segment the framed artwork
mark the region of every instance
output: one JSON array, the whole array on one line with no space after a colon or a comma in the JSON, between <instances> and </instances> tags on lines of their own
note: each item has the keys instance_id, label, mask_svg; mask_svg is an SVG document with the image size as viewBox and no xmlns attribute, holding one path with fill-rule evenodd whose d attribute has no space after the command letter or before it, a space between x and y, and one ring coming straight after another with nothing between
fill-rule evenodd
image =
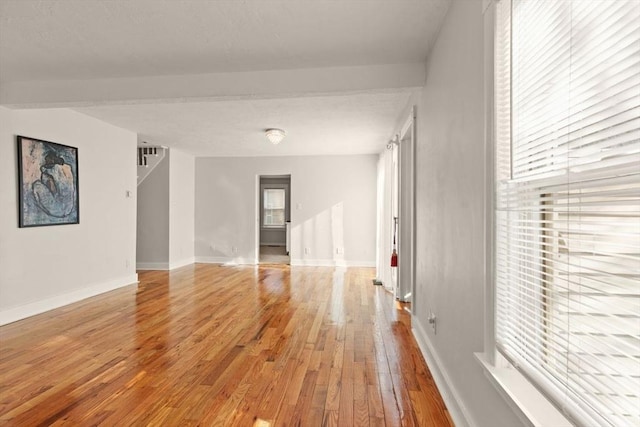
<instances>
[{"instance_id":1,"label":"framed artwork","mask_svg":"<svg viewBox=\"0 0 640 427\"><path fill-rule=\"evenodd\" d=\"M23 136L17 136L19 199L19 227L29 227L68 224L79 224L78 161L78 152L77 148Z\"/></svg>"}]
</instances>

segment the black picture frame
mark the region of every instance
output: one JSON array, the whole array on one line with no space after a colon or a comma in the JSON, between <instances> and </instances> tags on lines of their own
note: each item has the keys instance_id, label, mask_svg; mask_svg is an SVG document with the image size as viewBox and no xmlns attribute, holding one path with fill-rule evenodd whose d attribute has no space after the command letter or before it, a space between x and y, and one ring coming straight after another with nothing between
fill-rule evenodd
<instances>
[{"instance_id":1,"label":"black picture frame","mask_svg":"<svg viewBox=\"0 0 640 427\"><path fill-rule=\"evenodd\" d=\"M78 165L78 148L40 139L17 135L18 199L18 224L20 228L56 225L79 224L79 188Z\"/></svg>"}]
</instances>

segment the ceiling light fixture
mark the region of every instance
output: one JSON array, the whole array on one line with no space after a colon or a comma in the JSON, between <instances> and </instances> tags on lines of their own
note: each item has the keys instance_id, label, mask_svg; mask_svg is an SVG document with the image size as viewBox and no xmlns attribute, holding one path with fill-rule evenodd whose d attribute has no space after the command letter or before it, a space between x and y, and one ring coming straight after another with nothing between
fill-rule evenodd
<instances>
[{"instance_id":1,"label":"ceiling light fixture","mask_svg":"<svg viewBox=\"0 0 640 427\"><path fill-rule=\"evenodd\" d=\"M265 131L265 134L268 140L275 145L279 144L284 138L286 136L286 132L284 130L275 128L270 128Z\"/></svg>"}]
</instances>

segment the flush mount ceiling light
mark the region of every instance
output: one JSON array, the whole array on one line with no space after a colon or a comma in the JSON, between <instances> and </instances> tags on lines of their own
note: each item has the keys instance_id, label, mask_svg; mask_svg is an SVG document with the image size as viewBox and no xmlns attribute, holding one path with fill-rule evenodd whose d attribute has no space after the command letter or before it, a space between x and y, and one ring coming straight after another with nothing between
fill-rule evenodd
<instances>
[{"instance_id":1,"label":"flush mount ceiling light","mask_svg":"<svg viewBox=\"0 0 640 427\"><path fill-rule=\"evenodd\" d=\"M286 135L285 131L281 129L272 128L267 130L266 129L265 134L268 140L275 145L279 144L283 139Z\"/></svg>"}]
</instances>

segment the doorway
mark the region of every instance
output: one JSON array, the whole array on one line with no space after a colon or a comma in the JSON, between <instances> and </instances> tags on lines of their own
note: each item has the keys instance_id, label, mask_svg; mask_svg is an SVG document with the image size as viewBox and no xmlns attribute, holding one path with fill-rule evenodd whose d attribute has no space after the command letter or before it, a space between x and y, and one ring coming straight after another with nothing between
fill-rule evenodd
<instances>
[{"instance_id":1,"label":"doorway","mask_svg":"<svg viewBox=\"0 0 640 427\"><path fill-rule=\"evenodd\" d=\"M403 127L399 136L397 181L398 227L398 260L396 298L402 302L413 303L415 292L415 233L416 229L415 208L415 157L416 153L415 106L411 115ZM415 303L410 309L415 310Z\"/></svg>"},{"instance_id":2,"label":"doorway","mask_svg":"<svg viewBox=\"0 0 640 427\"><path fill-rule=\"evenodd\" d=\"M258 256L259 264L290 264L290 199L291 175L264 175L259 177L259 198L258 202L259 210L259 241Z\"/></svg>"},{"instance_id":3,"label":"doorway","mask_svg":"<svg viewBox=\"0 0 640 427\"><path fill-rule=\"evenodd\" d=\"M398 134L388 144L380 159L378 166L378 195L379 199L378 210L378 251L376 284L382 284L388 290L393 292L398 301L411 304L411 309L415 309L415 265L416 243L415 236L416 226L415 203L415 170L416 138L415 107L413 107L410 115ZM397 250L397 256L392 255L393 250Z\"/></svg>"}]
</instances>

